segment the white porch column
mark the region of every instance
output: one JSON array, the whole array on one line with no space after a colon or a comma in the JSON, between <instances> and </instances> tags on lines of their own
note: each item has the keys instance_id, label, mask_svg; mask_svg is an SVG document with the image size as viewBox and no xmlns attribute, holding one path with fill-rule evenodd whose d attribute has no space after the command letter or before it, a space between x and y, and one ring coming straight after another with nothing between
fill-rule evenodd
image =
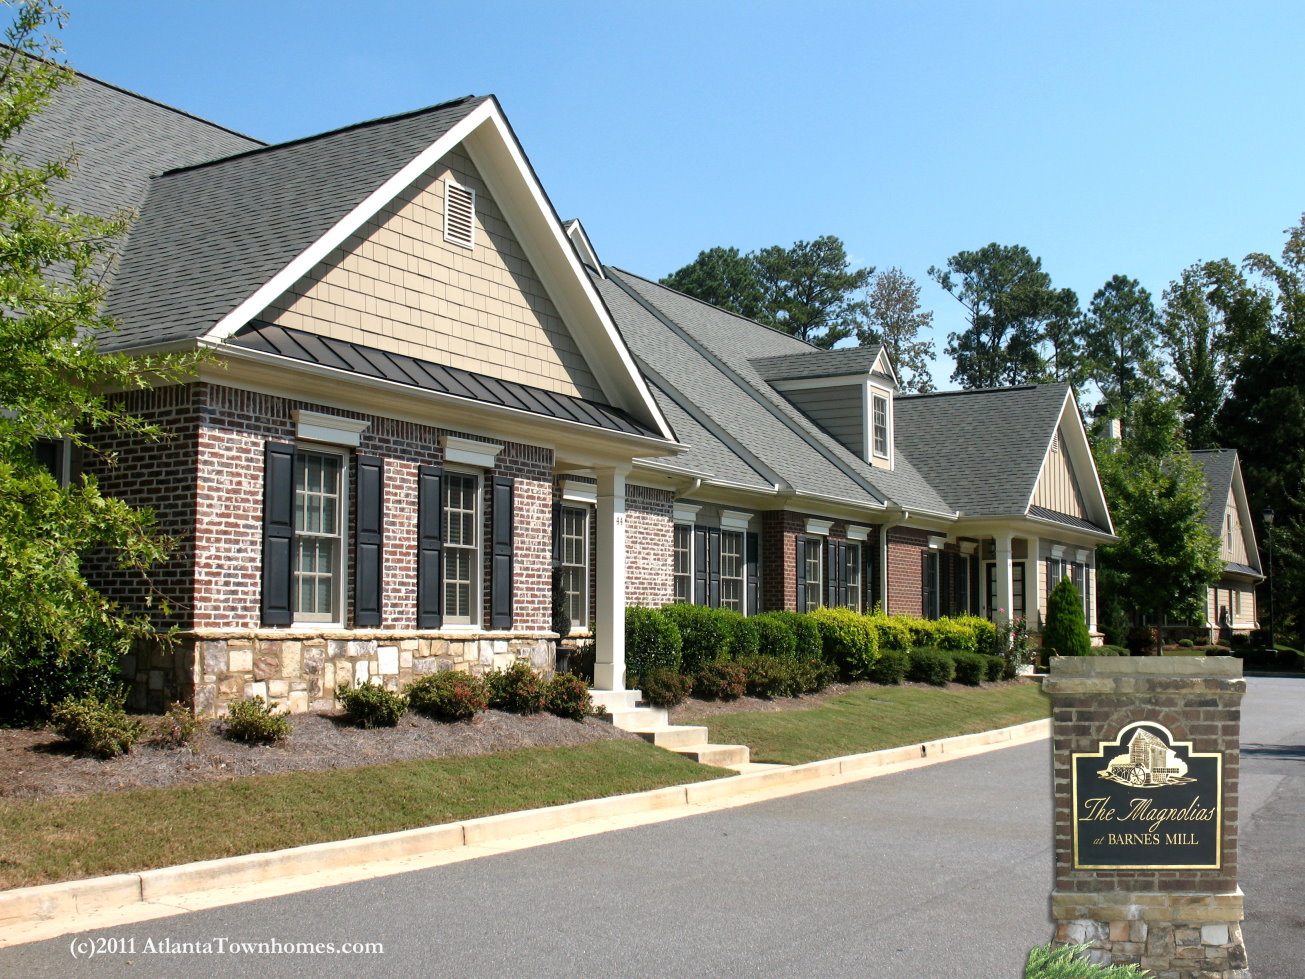
<instances>
[{"instance_id":1,"label":"white porch column","mask_svg":"<svg viewBox=\"0 0 1305 979\"><path fill-rule=\"evenodd\" d=\"M1012 603L1013 589L1012 554L1012 535L1002 534L995 537L995 607L989 610L993 621L1010 620L1014 618Z\"/></svg>"},{"instance_id":2,"label":"white porch column","mask_svg":"<svg viewBox=\"0 0 1305 979\"><path fill-rule=\"evenodd\" d=\"M628 468L597 469L596 530L596 615L595 688L599 690L625 690L625 638L624 634L626 559L625 526L625 478Z\"/></svg>"}]
</instances>

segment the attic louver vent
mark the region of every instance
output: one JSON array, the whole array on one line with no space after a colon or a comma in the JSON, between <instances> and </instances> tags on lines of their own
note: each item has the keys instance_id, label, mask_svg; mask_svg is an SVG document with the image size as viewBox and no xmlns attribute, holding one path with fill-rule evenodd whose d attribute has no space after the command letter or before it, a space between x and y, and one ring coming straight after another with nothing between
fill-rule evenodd
<instances>
[{"instance_id":1,"label":"attic louver vent","mask_svg":"<svg viewBox=\"0 0 1305 979\"><path fill-rule=\"evenodd\" d=\"M445 180L445 211L444 240L471 249L474 244L475 191L450 181Z\"/></svg>"}]
</instances>

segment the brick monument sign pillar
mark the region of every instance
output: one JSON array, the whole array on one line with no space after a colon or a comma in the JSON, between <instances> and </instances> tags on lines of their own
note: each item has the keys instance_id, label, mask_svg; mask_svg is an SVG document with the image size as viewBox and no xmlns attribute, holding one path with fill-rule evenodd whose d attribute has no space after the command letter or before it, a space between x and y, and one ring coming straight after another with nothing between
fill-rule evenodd
<instances>
[{"instance_id":1,"label":"brick monument sign pillar","mask_svg":"<svg viewBox=\"0 0 1305 979\"><path fill-rule=\"evenodd\" d=\"M1054 657L1044 684L1053 708L1056 881L1050 904L1057 943L1090 944L1089 957L1102 964L1137 963L1160 979L1250 979L1241 930L1244 897L1237 884L1237 842L1240 705L1245 687L1240 661L1229 657Z\"/></svg>"}]
</instances>

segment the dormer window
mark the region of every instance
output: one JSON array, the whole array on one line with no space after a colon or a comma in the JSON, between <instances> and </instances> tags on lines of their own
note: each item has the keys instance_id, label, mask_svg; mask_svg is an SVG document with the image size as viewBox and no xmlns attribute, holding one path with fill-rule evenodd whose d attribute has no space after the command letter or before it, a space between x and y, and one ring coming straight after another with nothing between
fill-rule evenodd
<instances>
[{"instance_id":1,"label":"dormer window","mask_svg":"<svg viewBox=\"0 0 1305 979\"><path fill-rule=\"evenodd\" d=\"M873 411L873 450L876 456L887 458L888 454L888 398L875 393L872 397Z\"/></svg>"}]
</instances>

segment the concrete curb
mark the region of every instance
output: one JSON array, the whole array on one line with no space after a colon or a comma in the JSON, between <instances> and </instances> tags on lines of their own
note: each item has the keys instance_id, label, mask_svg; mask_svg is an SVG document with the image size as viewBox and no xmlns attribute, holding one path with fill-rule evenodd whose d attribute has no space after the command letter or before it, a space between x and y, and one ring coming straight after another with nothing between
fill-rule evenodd
<instances>
[{"instance_id":1,"label":"concrete curb","mask_svg":"<svg viewBox=\"0 0 1305 979\"><path fill-rule=\"evenodd\" d=\"M598 820L675 808L710 805L784 787L806 786L793 791L810 791L838 783L866 778L893 768L941 762L989 747L1049 737L1050 719L980 733L713 780L397 832L206 861L146 871L51 884L0 892L0 928L147 903L166 903L168 899L196 893L484 844L529 834L560 830Z\"/></svg>"}]
</instances>

